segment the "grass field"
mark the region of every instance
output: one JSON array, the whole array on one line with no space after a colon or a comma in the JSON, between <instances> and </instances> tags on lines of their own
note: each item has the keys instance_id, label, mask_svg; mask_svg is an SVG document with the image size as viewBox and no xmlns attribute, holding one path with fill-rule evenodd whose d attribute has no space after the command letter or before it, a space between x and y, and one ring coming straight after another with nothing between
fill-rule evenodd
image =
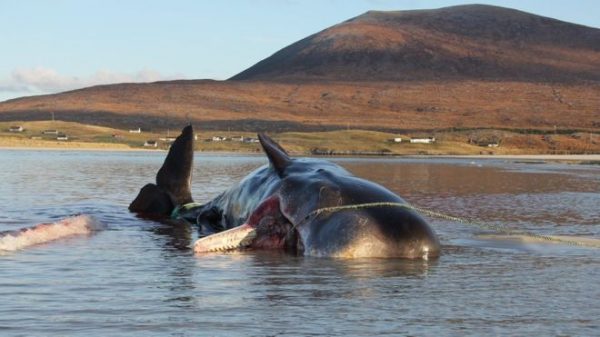
<instances>
[{"instance_id":1,"label":"grass field","mask_svg":"<svg viewBox=\"0 0 600 337\"><path fill-rule=\"evenodd\" d=\"M506 154L567 154L600 153L600 136L593 134L551 135L521 134L495 130L484 130L440 133L436 134L403 135L372 131L356 130L342 130L323 132L290 132L269 134L292 154L308 154L312 153L350 155L408 155L412 154L433 155ZM60 121L43 121L21 122L0 122L0 148L39 148L116 150L167 149L170 143L161 139L167 137L167 129L156 132L142 130L142 133L131 133L127 130ZM226 152L260 152L260 144L229 140L215 142L206 140L216 136L230 138L235 137L257 137L253 132L202 131L197 134L196 150L201 151ZM477 145L468 139L490 139L501 139L500 146L491 148ZM412 144L406 141L409 137L436 136L436 142L432 144ZM49 135L43 134L43 130L56 130L70 137L65 141L58 141L55 134ZM157 140L158 147L144 147L144 143L149 140ZM18 125L24 128L23 132L9 132L9 127ZM171 129L168 135L173 138L180 131ZM404 140L398 144L391 140L396 137L400 137Z\"/></svg>"}]
</instances>

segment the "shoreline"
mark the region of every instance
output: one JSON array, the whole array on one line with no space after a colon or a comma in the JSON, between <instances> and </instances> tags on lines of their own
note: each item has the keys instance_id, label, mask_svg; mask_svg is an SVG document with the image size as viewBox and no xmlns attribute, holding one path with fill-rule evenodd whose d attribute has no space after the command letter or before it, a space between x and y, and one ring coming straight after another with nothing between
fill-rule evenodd
<instances>
[{"instance_id":1,"label":"shoreline","mask_svg":"<svg viewBox=\"0 0 600 337\"><path fill-rule=\"evenodd\" d=\"M560 154L556 155L548 154L505 154L501 155L450 155L428 156L425 157L453 158L466 159L503 159L518 160L559 161L576 161L584 162L589 161L593 162L597 161L600 162L600 154L578 154L568 155Z\"/></svg>"},{"instance_id":2,"label":"shoreline","mask_svg":"<svg viewBox=\"0 0 600 337\"><path fill-rule=\"evenodd\" d=\"M422 155L416 154L389 154L379 156L373 155L367 157L380 158L396 158L400 157L423 158L473 159L500 159L513 160L536 161L552 161L575 162L600 162L600 154L559 154L555 155L549 154L501 154L495 155L483 154L463 155L441 154ZM37 151L79 151L102 152L166 152L165 149L132 148L125 145L98 143L64 143L50 144L42 146L13 146L0 144L0 150ZM217 151L195 150L195 152L204 154L213 155L223 154L224 155L256 155L256 152L234 151ZM342 157L338 155L326 156L328 155L320 155L316 157L333 158ZM291 153L296 156L310 156L309 154ZM360 156L349 156L352 157L362 157Z\"/></svg>"},{"instance_id":3,"label":"shoreline","mask_svg":"<svg viewBox=\"0 0 600 337\"><path fill-rule=\"evenodd\" d=\"M12 146L0 145L0 150L6 150L29 151L79 151L102 152L166 152L166 150L160 149L150 149L122 147L117 146L113 147L107 146L52 146Z\"/></svg>"}]
</instances>

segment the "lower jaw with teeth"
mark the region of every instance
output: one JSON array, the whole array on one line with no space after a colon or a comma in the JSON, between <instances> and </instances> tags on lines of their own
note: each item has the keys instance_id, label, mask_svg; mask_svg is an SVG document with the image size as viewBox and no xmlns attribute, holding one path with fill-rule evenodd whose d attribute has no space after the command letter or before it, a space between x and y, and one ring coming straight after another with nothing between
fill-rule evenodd
<instances>
[{"instance_id":1,"label":"lower jaw with teeth","mask_svg":"<svg viewBox=\"0 0 600 337\"><path fill-rule=\"evenodd\" d=\"M194 252L197 253L223 252L241 249L250 246L256 238L257 232L255 228L249 225L245 224L244 225L198 239L194 245Z\"/></svg>"}]
</instances>

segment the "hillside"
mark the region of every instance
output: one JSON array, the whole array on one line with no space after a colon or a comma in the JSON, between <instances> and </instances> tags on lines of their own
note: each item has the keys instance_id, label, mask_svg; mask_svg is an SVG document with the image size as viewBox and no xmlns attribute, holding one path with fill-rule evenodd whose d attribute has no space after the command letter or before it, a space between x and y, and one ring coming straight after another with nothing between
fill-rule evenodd
<instances>
[{"instance_id":1,"label":"hillside","mask_svg":"<svg viewBox=\"0 0 600 337\"><path fill-rule=\"evenodd\" d=\"M600 30L505 8L482 5L468 5L429 10L386 12L371 11L308 37L289 46L233 77L232 80L311 80L390 81L460 79L538 81L563 81L600 80Z\"/></svg>"},{"instance_id":2,"label":"hillside","mask_svg":"<svg viewBox=\"0 0 600 337\"><path fill-rule=\"evenodd\" d=\"M97 86L58 94L19 98L0 103L0 121L49 120L53 112L56 119L122 128L139 127L148 130L178 128L187 121L193 121L200 129L262 131L320 131L338 129L363 129L391 131L489 128L530 131L531 129L566 133L575 130L600 131L600 30L572 24L504 8L476 5L417 11L389 12L370 12L327 29L289 46L227 81L198 80Z\"/></svg>"}]
</instances>

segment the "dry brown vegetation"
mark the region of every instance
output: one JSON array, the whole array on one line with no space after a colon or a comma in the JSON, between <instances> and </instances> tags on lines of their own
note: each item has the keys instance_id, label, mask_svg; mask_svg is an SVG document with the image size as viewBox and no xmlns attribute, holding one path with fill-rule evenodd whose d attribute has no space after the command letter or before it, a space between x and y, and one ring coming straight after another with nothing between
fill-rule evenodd
<instances>
[{"instance_id":1,"label":"dry brown vegetation","mask_svg":"<svg viewBox=\"0 0 600 337\"><path fill-rule=\"evenodd\" d=\"M386 12L371 11L310 36L289 46L233 77L237 80L328 80L365 81L405 81L475 79L542 82L600 80L600 30L506 8L482 5L466 5L429 10Z\"/></svg>"},{"instance_id":2,"label":"dry brown vegetation","mask_svg":"<svg viewBox=\"0 0 600 337\"><path fill-rule=\"evenodd\" d=\"M126 127L166 128L165 122L170 121L173 126L179 126L188 119L194 122L201 128L246 130L253 131L266 129L271 131L344 128L386 130L422 130L474 128L534 129L554 131L555 125L558 130L573 129L600 130L600 84L563 84L471 81L425 82L346 83L342 82L289 84L285 83L257 82L178 81L174 82L143 84L124 84L95 87L54 95L32 97L8 101L0 104L0 120L49 120L51 111L60 119L99 125Z\"/></svg>"},{"instance_id":3,"label":"dry brown vegetation","mask_svg":"<svg viewBox=\"0 0 600 337\"><path fill-rule=\"evenodd\" d=\"M299 131L366 130L419 135L439 134L451 141L470 146L485 139L473 142L474 132L496 129L502 136L503 147L525 151L549 153L598 151L595 138L600 132L600 30L572 24L508 9L488 6L459 6L430 11L370 12L325 30L293 44L227 81L197 80L99 86L52 95L21 98L0 103L0 121L49 120L51 112L60 120L121 128L141 127L147 131L163 132L168 128L175 129L192 121L198 130L265 131L275 133ZM331 144L330 148L342 148L343 138L334 138L339 144Z\"/></svg>"}]
</instances>

